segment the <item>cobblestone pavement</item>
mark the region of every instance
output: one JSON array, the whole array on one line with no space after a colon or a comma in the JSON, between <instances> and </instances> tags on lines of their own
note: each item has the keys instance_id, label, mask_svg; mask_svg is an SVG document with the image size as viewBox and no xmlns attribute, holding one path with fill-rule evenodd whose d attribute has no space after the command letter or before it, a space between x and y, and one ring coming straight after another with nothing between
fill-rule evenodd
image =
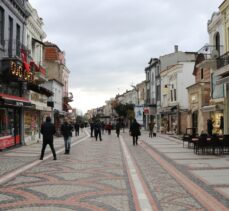
<instances>
[{"instance_id":1,"label":"cobblestone pavement","mask_svg":"<svg viewBox=\"0 0 229 211\"><path fill-rule=\"evenodd\" d=\"M103 135L103 141L95 141L95 139L83 134L75 140L70 155L63 155L63 142L62 138L55 141L58 154L58 161L53 161L49 151L45 161L38 161L41 145L37 144L30 146L25 146L5 152L0 154L0 161L1 177L5 177L15 170L34 162L34 164L23 171L14 175L13 179L3 183L0 187L0 210L25 211L36 211L103 210L115 211L120 210L161 210L165 211L198 210L229 210L229 199L228 195L229 181L228 171L229 167L228 156L209 156L195 155L191 149L184 148L180 141L167 136L162 136L151 139L143 130L138 146L133 146L128 132L122 133L120 139L114 135Z\"/></svg>"},{"instance_id":2,"label":"cobblestone pavement","mask_svg":"<svg viewBox=\"0 0 229 211\"><path fill-rule=\"evenodd\" d=\"M124 165L122 152L120 147L120 143L116 137L107 135L103 137L103 141L97 141L93 138L88 138L79 144L75 145L72 149L70 155L64 155L62 151L58 156L58 161L47 160L19 175L14 179L3 185L0 189L0 210L48 210L67 210L135 210L132 196L129 185L127 173Z\"/></svg>"}]
</instances>

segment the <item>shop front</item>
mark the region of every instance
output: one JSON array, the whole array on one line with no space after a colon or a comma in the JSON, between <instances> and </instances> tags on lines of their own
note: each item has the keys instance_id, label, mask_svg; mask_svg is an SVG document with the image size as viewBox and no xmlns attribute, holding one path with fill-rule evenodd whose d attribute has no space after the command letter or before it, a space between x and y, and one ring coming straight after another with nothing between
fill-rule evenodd
<instances>
[{"instance_id":1,"label":"shop front","mask_svg":"<svg viewBox=\"0 0 229 211\"><path fill-rule=\"evenodd\" d=\"M23 128L22 121L22 113L24 108L29 107L32 105L26 98L0 93L0 150L13 146L17 145L22 143L22 132Z\"/></svg>"},{"instance_id":2,"label":"shop front","mask_svg":"<svg viewBox=\"0 0 229 211\"><path fill-rule=\"evenodd\" d=\"M169 107L161 108L160 114L161 112L161 118L160 129L161 133L176 134L180 133L180 121L179 117L180 115L178 111L177 112L178 106L171 106Z\"/></svg>"},{"instance_id":3,"label":"shop front","mask_svg":"<svg viewBox=\"0 0 229 211\"><path fill-rule=\"evenodd\" d=\"M24 136L25 144L28 145L32 143L38 142L39 141L40 131L40 112L37 110L25 110L24 113Z\"/></svg>"},{"instance_id":4,"label":"shop front","mask_svg":"<svg viewBox=\"0 0 229 211\"><path fill-rule=\"evenodd\" d=\"M208 113L208 117L212 120L213 124L213 133L220 134L224 133L223 132L220 128L220 121L221 117L224 117L224 111L223 107L224 108L223 104L217 104L213 105L205 106L202 108L202 111L206 113L206 112ZM207 122L204 123L207 125Z\"/></svg>"},{"instance_id":5,"label":"shop front","mask_svg":"<svg viewBox=\"0 0 229 211\"><path fill-rule=\"evenodd\" d=\"M149 107L144 107L144 111L143 109L144 113L145 121L146 129L148 129L148 126L150 122L156 122L156 106L147 106Z\"/></svg>"}]
</instances>

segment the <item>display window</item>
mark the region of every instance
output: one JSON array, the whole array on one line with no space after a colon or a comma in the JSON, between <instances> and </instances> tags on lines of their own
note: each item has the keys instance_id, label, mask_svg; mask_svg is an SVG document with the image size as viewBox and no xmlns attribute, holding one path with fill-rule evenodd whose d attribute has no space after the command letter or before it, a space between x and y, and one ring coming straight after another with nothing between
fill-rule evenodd
<instances>
[{"instance_id":1,"label":"display window","mask_svg":"<svg viewBox=\"0 0 229 211\"><path fill-rule=\"evenodd\" d=\"M37 111L25 111L24 116L24 124L25 138L25 142L33 141L37 141L39 138L39 112Z\"/></svg>"},{"instance_id":2,"label":"display window","mask_svg":"<svg viewBox=\"0 0 229 211\"><path fill-rule=\"evenodd\" d=\"M213 133L221 134L219 133L221 133L220 128L220 119L222 115L223 117L223 112L215 112L211 114L211 117L213 121Z\"/></svg>"},{"instance_id":3,"label":"display window","mask_svg":"<svg viewBox=\"0 0 229 211\"><path fill-rule=\"evenodd\" d=\"M9 108L0 108L0 149L3 149L17 144L20 143L19 126L19 114L18 110L13 109Z\"/></svg>"},{"instance_id":4,"label":"display window","mask_svg":"<svg viewBox=\"0 0 229 211\"><path fill-rule=\"evenodd\" d=\"M1 108L0 109L0 137L5 136L14 136L14 113L13 109Z\"/></svg>"}]
</instances>

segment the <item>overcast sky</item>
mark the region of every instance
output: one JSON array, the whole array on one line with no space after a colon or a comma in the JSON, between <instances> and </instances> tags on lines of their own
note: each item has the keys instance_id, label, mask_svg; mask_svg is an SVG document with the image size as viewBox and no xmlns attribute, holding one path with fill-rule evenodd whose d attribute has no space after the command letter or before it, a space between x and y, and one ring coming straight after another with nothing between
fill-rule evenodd
<instances>
[{"instance_id":1,"label":"overcast sky","mask_svg":"<svg viewBox=\"0 0 229 211\"><path fill-rule=\"evenodd\" d=\"M64 0L29 0L33 7L37 9L39 16L44 20L44 29L47 35L47 40L59 45L60 49L66 52L66 65L71 72L69 80L69 88L74 96L74 101L71 105L85 112L89 109L99 107L105 104L105 101L113 97L118 93L122 93L131 88L131 83L135 84L139 83L145 79L145 75L144 70L151 58L174 52L174 45L179 45L179 50L186 51L197 51L206 43L208 43L207 23L214 11L218 11L219 6L224 0Z\"/></svg>"}]
</instances>

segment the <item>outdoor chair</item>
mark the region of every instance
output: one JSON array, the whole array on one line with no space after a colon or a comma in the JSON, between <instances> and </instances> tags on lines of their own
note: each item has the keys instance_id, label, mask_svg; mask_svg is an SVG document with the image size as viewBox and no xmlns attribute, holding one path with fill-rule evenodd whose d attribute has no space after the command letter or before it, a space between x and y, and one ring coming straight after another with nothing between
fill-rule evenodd
<instances>
[{"instance_id":1,"label":"outdoor chair","mask_svg":"<svg viewBox=\"0 0 229 211\"><path fill-rule=\"evenodd\" d=\"M183 148L185 144L186 141L188 143L188 147L189 149L189 144L191 136L190 134L184 134L183 138L182 136L183 144Z\"/></svg>"},{"instance_id":2,"label":"outdoor chair","mask_svg":"<svg viewBox=\"0 0 229 211\"><path fill-rule=\"evenodd\" d=\"M222 154L223 152L223 141L220 140L218 135L217 134L213 134L211 137L211 140L208 142L210 146L210 148L213 154L217 153L216 152L217 150L218 154Z\"/></svg>"},{"instance_id":3,"label":"outdoor chair","mask_svg":"<svg viewBox=\"0 0 229 211\"><path fill-rule=\"evenodd\" d=\"M201 134L199 138L199 140L194 142L194 152L197 154L199 154L200 149L203 155L204 153L205 155L206 150L208 147L207 139L208 135L206 134Z\"/></svg>"},{"instance_id":4,"label":"outdoor chair","mask_svg":"<svg viewBox=\"0 0 229 211\"><path fill-rule=\"evenodd\" d=\"M223 153L229 153L229 134L224 134L226 135L223 135L222 145L222 149Z\"/></svg>"}]
</instances>

